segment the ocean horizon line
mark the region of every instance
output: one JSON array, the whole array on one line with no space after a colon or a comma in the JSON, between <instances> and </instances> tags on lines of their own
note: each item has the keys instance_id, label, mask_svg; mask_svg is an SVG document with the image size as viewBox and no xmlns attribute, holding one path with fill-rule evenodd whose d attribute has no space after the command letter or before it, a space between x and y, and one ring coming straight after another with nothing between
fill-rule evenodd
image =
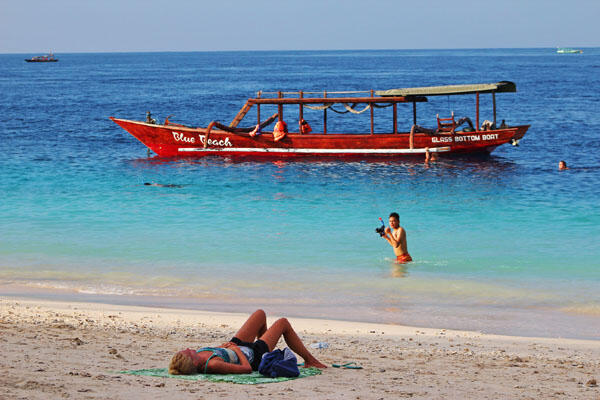
<instances>
[{"instance_id":1,"label":"ocean horizon line","mask_svg":"<svg viewBox=\"0 0 600 400\"><path fill-rule=\"evenodd\" d=\"M262 52L266 53L275 52L348 52L375 52L398 51L467 51L471 50L475 51L486 50L541 50L561 48L596 49L600 47L600 46L553 46L531 47L467 47L445 48L374 48L368 49L364 48L350 49L234 49L212 50L104 50L98 51L94 50L86 51L58 51L52 50L51 53L68 55L71 54L156 54L175 53L179 54L218 53L258 53ZM43 53L50 53L50 51L44 50L30 50L32 51L10 52L0 52L0 55L23 55Z\"/></svg>"}]
</instances>

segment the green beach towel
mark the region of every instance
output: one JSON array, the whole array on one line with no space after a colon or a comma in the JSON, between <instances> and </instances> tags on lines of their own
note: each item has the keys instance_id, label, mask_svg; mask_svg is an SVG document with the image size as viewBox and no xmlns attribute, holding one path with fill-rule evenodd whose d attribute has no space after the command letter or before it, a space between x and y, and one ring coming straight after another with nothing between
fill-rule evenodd
<instances>
[{"instance_id":1,"label":"green beach towel","mask_svg":"<svg viewBox=\"0 0 600 400\"><path fill-rule=\"evenodd\" d=\"M293 378L288 378L284 377L272 378L266 377L255 371L249 374L230 374L226 375L212 374L178 375L170 375L167 368L144 369L119 371L116 373L143 376L147 376L179 379L196 381L201 380L215 382L227 382L239 384L259 384L279 382L322 374L320 369L311 367L312 368L299 368L300 372L300 376Z\"/></svg>"}]
</instances>

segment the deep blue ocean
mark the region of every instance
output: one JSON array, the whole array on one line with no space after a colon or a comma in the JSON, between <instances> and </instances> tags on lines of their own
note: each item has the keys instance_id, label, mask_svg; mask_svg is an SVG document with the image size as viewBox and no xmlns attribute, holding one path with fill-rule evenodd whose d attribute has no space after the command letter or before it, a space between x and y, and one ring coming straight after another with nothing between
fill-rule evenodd
<instances>
[{"instance_id":1,"label":"deep blue ocean","mask_svg":"<svg viewBox=\"0 0 600 400\"><path fill-rule=\"evenodd\" d=\"M586 47L583 54L559 55L552 49L338 51L58 54L59 63L25 64L30 54L0 54L0 295L10 295L246 312L261 306L268 313L474 330L506 334L600 339L600 49ZM202 127L214 119L227 123L256 91L347 91L451 84L496 82L503 80L516 81L518 92L497 94L498 120L532 126L518 147L507 145L498 148L489 159L443 159L427 168L421 160L400 159L388 162L298 161L259 161L212 158L192 160L149 157L145 147L107 117L143 120L148 109L160 121L172 113L171 121ZM418 106L418 125L435 127L435 114L475 117L475 96L435 97ZM393 264L393 249L373 231L394 210L400 214L414 262L402 267ZM328 131L362 129L365 116L328 116ZM491 96L481 95L481 120L492 118ZM412 108L399 109L399 126L410 130ZM376 131L389 124L389 110L376 110ZM558 160L565 160L571 169L558 172ZM146 181L177 187L145 186ZM319 115L309 121L318 126Z\"/></svg>"}]
</instances>

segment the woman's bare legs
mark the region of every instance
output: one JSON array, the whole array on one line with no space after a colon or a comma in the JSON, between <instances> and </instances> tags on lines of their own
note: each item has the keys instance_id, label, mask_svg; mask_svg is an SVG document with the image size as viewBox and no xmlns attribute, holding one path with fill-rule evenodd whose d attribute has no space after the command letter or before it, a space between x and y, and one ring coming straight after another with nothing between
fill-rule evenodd
<instances>
[{"instance_id":1,"label":"woman's bare legs","mask_svg":"<svg viewBox=\"0 0 600 400\"><path fill-rule=\"evenodd\" d=\"M281 336L283 336L286 343L290 348L294 352L304 359L305 363L305 367L327 368L324 364L320 363L306 348L286 318L281 318L268 328L264 334L259 338L262 340L268 345L270 352L274 349Z\"/></svg>"},{"instance_id":2,"label":"woman's bare legs","mask_svg":"<svg viewBox=\"0 0 600 400\"><path fill-rule=\"evenodd\" d=\"M251 343L264 334L267 328L266 323L266 316L263 310L259 309L253 313L238 331L234 336L242 341Z\"/></svg>"}]
</instances>

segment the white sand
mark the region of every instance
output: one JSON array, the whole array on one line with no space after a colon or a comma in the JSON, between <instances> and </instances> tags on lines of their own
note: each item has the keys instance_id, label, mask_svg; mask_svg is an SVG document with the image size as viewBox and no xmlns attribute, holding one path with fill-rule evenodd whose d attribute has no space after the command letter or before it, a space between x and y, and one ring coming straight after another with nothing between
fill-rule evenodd
<instances>
[{"instance_id":1,"label":"white sand","mask_svg":"<svg viewBox=\"0 0 600 400\"><path fill-rule=\"evenodd\" d=\"M600 341L515 337L488 335L472 332L414 328L401 326L325 320L290 318L292 324L307 344L319 341L329 343L329 349L314 350L315 357L327 364L354 361L363 366L362 370L328 368L319 376L273 384L245 385L121 375L109 372L117 370L166 367L172 355L182 348L221 344L233 335L248 315L110 305L91 303L73 303L5 298L0 299L0 399L25 399L72 398L80 399L233 398L253 399L265 396L290 399L345 399L450 398L499 399L527 398L536 399L600 399L600 391L594 382L600 378ZM265 307L270 322L278 318Z\"/></svg>"}]
</instances>

